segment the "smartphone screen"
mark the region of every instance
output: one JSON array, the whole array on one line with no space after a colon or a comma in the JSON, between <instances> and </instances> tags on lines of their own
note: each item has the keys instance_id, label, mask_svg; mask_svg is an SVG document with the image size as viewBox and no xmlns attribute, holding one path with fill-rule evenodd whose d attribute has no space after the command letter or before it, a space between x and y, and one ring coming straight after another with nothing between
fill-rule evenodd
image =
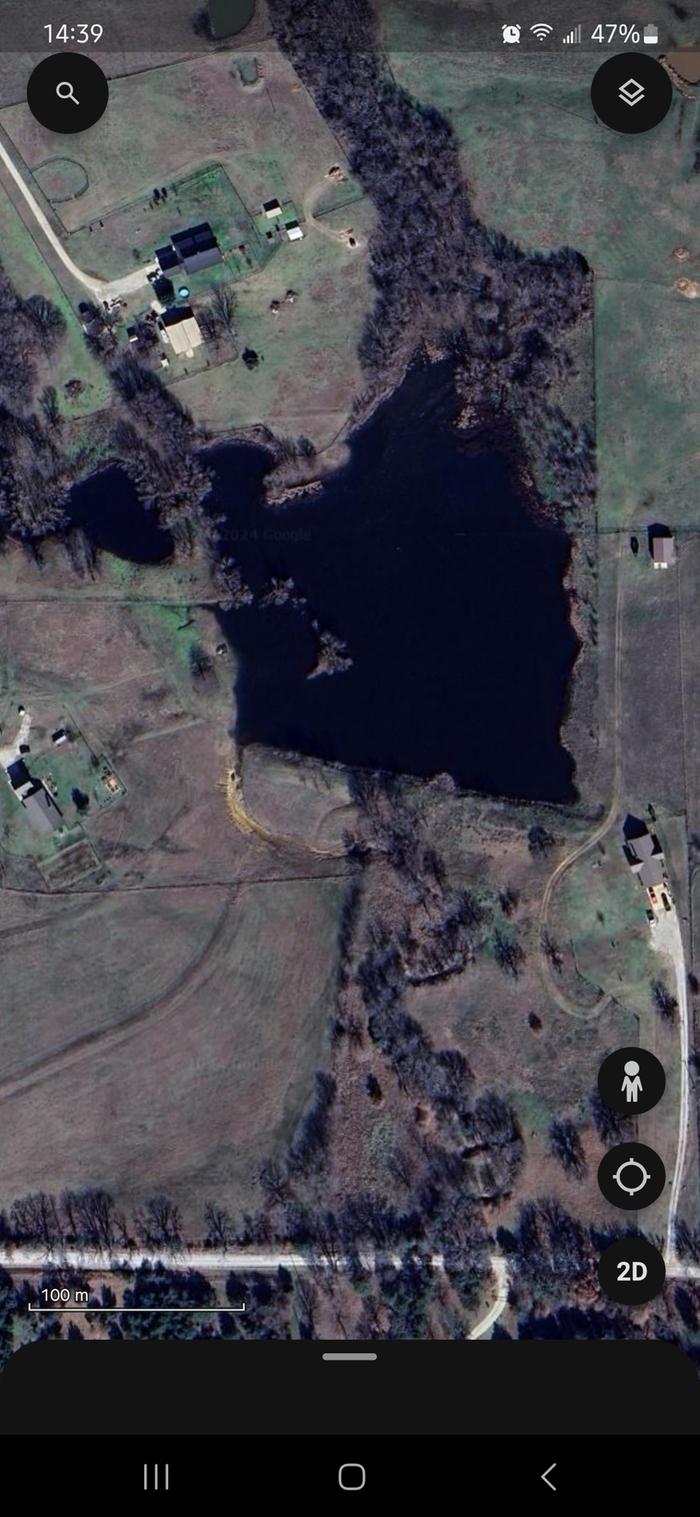
<instances>
[{"instance_id":1,"label":"smartphone screen","mask_svg":"<svg viewBox=\"0 0 700 1517\"><path fill-rule=\"evenodd\" d=\"M381 1436L398 1438L404 1479L427 1480L418 1438L407 1475L406 1433L470 1435L459 1388L480 1405L479 1437L664 1433L697 1429L700 1346L696 872L700 848L697 343L700 306L700 20L694 3L497 5L488 0L249 0L94 0L88 11L0 0L0 963L0 1344L9 1436L106 1432L122 1434L328 1435L329 1492L378 1488ZM135 1461L125 1492L184 1489L193 1473L181 1448ZM536 1443L531 1491L573 1489L564 1443ZM259 1413L272 1382L285 1412ZM225 1417L212 1385L234 1399Z\"/></svg>"}]
</instances>

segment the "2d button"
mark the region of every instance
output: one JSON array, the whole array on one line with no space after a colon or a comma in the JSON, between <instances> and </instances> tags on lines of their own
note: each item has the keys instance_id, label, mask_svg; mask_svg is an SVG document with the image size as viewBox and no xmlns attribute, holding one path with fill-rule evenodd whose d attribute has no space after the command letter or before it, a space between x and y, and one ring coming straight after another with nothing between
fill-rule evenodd
<instances>
[{"instance_id":1,"label":"2d button","mask_svg":"<svg viewBox=\"0 0 700 1517\"><path fill-rule=\"evenodd\" d=\"M665 1072L659 1060L647 1050L634 1046L627 1046L616 1050L603 1061L598 1074L598 1087L600 1095L607 1105L620 1114L631 1116L648 1112L660 1101L664 1093L666 1082Z\"/></svg>"},{"instance_id":2,"label":"2d button","mask_svg":"<svg viewBox=\"0 0 700 1517\"><path fill-rule=\"evenodd\" d=\"M673 91L671 81L663 65L650 55L631 52L617 55L606 60L596 72L591 85L591 101L596 115L605 126L617 132L625 134L640 134L652 129L661 123L670 109Z\"/></svg>"},{"instance_id":3,"label":"2d button","mask_svg":"<svg viewBox=\"0 0 700 1517\"><path fill-rule=\"evenodd\" d=\"M366 1484L366 1471L364 1465L357 1463L345 1463L339 1467L338 1480L341 1490L356 1491L364 1489Z\"/></svg>"},{"instance_id":4,"label":"2d button","mask_svg":"<svg viewBox=\"0 0 700 1517\"><path fill-rule=\"evenodd\" d=\"M599 1262L598 1275L600 1286L607 1297L619 1304L634 1306L642 1305L657 1295L663 1288L666 1272L663 1258L659 1250L642 1237L625 1237L617 1240L606 1249Z\"/></svg>"},{"instance_id":5,"label":"2d button","mask_svg":"<svg viewBox=\"0 0 700 1517\"><path fill-rule=\"evenodd\" d=\"M604 1155L598 1170L598 1185L606 1200L623 1210L638 1210L649 1206L662 1194L666 1181L665 1167L659 1155L646 1145L634 1141L615 1146Z\"/></svg>"}]
</instances>

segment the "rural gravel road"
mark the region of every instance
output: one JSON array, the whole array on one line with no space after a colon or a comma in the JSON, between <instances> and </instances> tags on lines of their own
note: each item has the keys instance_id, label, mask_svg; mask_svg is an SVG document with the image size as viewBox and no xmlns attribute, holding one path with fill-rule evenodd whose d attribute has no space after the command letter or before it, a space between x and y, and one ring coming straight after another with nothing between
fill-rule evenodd
<instances>
[{"instance_id":1,"label":"rural gravel road","mask_svg":"<svg viewBox=\"0 0 700 1517\"><path fill-rule=\"evenodd\" d=\"M681 1264L677 1257L675 1240L677 1217L686 1161L690 1115L689 1067L690 1045L689 1016L686 969L681 930L676 909L656 921L652 929L651 936L653 948L671 959L674 968L679 1015L680 1052L680 1091L677 1148L669 1204L665 1253L667 1273L675 1277L694 1272Z\"/></svg>"},{"instance_id":2,"label":"rural gravel road","mask_svg":"<svg viewBox=\"0 0 700 1517\"><path fill-rule=\"evenodd\" d=\"M108 281L86 273L73 262L25 181L10 152L0 137L0 159L12 177L41 229L66 269L76 281L96 299L109 302L143 289L147 282L148 265L136 270L120 279Z\"/></svg>"},{"instance_id":3,"label":"rural gravel road","mask_svg":"<svg viewBox=\"0 0 700 1517\"><path fill-rule=\"evenodd\" d=\"M10 1271L43 1271L52 1265L103 1273L125 1266L133 1268L165 1258L172 1266L199 1270L208 1274L240 1270L259 1272L271 1271L283 1266L292 1272L300 1272L315 1268L330 1268L327 1257L314 1257L281 1249L224 1251L206 1250L190 1250L177 1254L151 1254L141 1251L110 1256L99 1250L63 1248L51 1255L44 1249L33 1247L6 1247L0 1248L0 1266ZM490 1260L497 1287L496 1298L486 1313L471 1329L468 1336L470 1340L486 1337L507 1305L508 1279L506 1262L495 1253ZM372 1270L376 1267L376 1255L361 1255L363 1263ZM442 1268L442 1256L436 1253L431 1260L433 1267ZM348 1261L339 1258L333 1262L336 1269L342 1270ZM387 1262L400 1266L398 1256L388 1256Z\"/></svg>"}]
</instances>

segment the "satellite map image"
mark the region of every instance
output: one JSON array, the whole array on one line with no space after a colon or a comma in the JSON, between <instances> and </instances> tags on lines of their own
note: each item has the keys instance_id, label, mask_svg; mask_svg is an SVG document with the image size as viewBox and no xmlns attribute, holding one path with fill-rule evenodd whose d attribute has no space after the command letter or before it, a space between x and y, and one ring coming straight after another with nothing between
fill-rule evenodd
<instances>
[{"instance_id":1,"label":"satellite map image","mask_svg":"<svg viewBox=\"0 0 700 1517\"><path fill-rule=\"evenodd\" d=\"M652 1339L681 1345L700 1370L700 111L700 19L684 4L499 6L492 0L210 0L96 0L87 12L0 1L0 1366L35 1339Z\"/></svg>"}]
</instances>

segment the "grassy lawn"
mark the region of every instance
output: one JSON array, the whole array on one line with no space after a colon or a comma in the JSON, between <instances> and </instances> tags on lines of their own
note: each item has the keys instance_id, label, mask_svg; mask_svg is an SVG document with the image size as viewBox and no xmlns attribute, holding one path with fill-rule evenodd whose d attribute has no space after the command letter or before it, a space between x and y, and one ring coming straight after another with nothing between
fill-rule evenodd
<instances>
[{"instance_id":1,"label":"grassy lawn","mask_svg":"<svg viewBox=\"0 0 700 1517\"><path fill-rule=\"evenodd\" d=\"M569 870L559 889L554 937L563 912L573 946L579 973L636 1010L641 996L647 1001L649 984L654 975L655 957L650 948L645 895L626 865L616 834L612 832L603 852L594 849Z\"/></svg>"}]
</instances>

